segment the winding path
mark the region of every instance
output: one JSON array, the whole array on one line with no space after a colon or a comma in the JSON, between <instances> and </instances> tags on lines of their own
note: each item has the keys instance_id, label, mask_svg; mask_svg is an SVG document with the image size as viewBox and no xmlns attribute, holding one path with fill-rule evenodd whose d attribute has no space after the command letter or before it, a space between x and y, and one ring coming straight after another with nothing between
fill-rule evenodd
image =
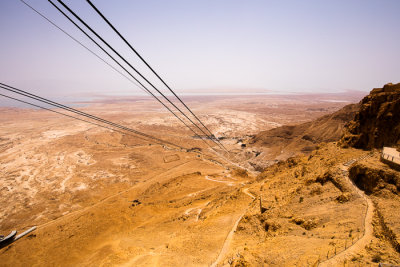
<instances>
[{"instance_id":1,"label":"winding path","mask_svg":"<svg viewBox=\"0 0 400 267\"><path fill-rule=\"evenodd\" d=\"M256 199L256 197L252 194L248 192L249 188L246 188L242 190L243 193L249 196L253 199Z\"/></svg>"},{"instance_id":2,"label":"winding path","mask_svg":"<svg viewBox=\"0 0 400 267\"><path fill-rule=\"evenodd\" d=\"M235 232L237 228L240 221L245 214L247 210L247 207L246 209L243 213L235 222L231 230L228 234L225 240L222 248L216 260L209 266L212 267L216 267L218 263L222 261L226 255L228 251ZM256 197L250 193L248 192L248 188L246 188L242 190L243 193L249 196L254 200L256 199Z\"/></svg>"},{"instance_id":3,"label":"winding path","mask_svg":"<svg viewBox=\"0 0 400 267\"><path fill-rule=\"evenodd\" d=\"M367 207L364 219L364 233L362 237L353 244L343 251L339 253L331 258L321 263L317 266L338 266L344 262L348 258L364 248L369 244L373 237L373 227L372 222L374 210L374 206L370 198L351 181L348 174L344 176L348 183L352 185L353 189L357 192L357 194L361 197L366 201ZM347 172L349 164L344 163L342 170ZM354 162L357 160L351 160Z\"/></svg>"}]
</instances>

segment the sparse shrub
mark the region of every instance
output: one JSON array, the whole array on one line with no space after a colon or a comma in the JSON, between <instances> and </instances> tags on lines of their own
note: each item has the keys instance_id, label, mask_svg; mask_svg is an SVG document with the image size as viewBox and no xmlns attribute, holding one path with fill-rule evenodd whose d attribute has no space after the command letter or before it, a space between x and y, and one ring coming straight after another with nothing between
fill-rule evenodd
<instances>
[{"instance_id":1,"label":"sparse shrub","mask_svg":"<svg viewBox=\"0 0 400 267\"><path fill-rule=\"evenodd\" d=\"M274 221L267 220L265 223L264 227L267 232L270 231L274 232L278 230L281 227L280 224Z\"/></svg>"},{"instance_id":2,"label":"sparse shrub","mask_svg":"<svg viewBox=\"0 0 400 267\"><path fill-rule=\"evenodd\" d=\"M232 263L230 263L230 266L239 267L246 267L251 266L245 259L242 254L241 256L240 254L240 256L232 261ZM248 250L248 249L246 246L244 250Z\"/></svg>"},{"instance_id":3,"label":"sparse shrub","mask_svg":"<svg viewBox=\"0 0 400 267\"><path fill-rule=\"evenodd\" d=\"M305 228L303 229L310 230L314 228L316 228L317 224L314 220L308 220L306 221L301 225Z\"/></svg>"},{"instance_id":4,"label":"sparse shrub","mask_svg":"<svg viewBox=\"0 0 400 267\"><path fill-rule=\"evenodd\" d=\"M349 201L351 197L351 194L346 192L347 193L344 193L340 195L336 198L336 201L340 203L344 203Z\"/></svg>"},{"instance_id":5,"label":"sparse shrub","mask_svg":"<svg viewBox=\"0 0 400 267\"><path fill-rule=\"evenodd\" d=\"M300 161L296 158L292 157L288 159L286 160L288 161L286 161L289 168L290 168L294 167L298 165L298 161Z\"/></svg>"},{"instance_id":6,"label":"sparse shrub","mask_svg":"<svg viewBox=\"0 0 400 267\"><path fill-rule=\"evenodd\" d=\"M353 230L352 228L349 232L349 237L352 237L352 234Z\"/></svg>"},{"instance_id":7,"label":"sparse shrub","mask_svg":"<svg viewBox=\"0 0 400 267\"><path fill-rule=\"evenodd\" d=\"M304 197L302 195L299 199L299 203L302 203L304 199Z\"/></svg>"},{"instance_id":8,"label":"sparse shrub","mask_svg":"<svg viewBox=\"0 0 400 267\"><path fill-rule=\"evenodd\" d=\"M236 169L231 173L235 176L244 177L242 178L247 178L248 176L248 174L246 170L242 169Z\"/></svg>"},{"instance_id":9,"label":"sparse shrub","mask_svg":"<svg viewBox=\"0 0 400 267\"><path fill-rule=\"evenodd\" d=\"M316 184L315 186L314 184L310 191L310 195L312 196L317 195L321 195L323 193L321 185Z\"/></svg>"},{"instance_id":10,"label":"sparse shrub","mask_svg":"<svg viewBox=\"0 0 400 267\"><path fill-rule=\"evenodd\" d=\"M305 222L304 219L300 218L294 218L290 221L296 224L297 225L301 225Z\"/></svg>"},{"instance_id":11,"label":"sparse shrub","mask_svg":"<svg viewBox=\"0 0 400 267\"><path fill-rule=\"evenodd\" d=\"M302 227L307 230L310 230L317 227L317 223L316 221L311 219L307 220L305 220L301 218L294 218L290 221L293 223Z\"/></svg>"},{"instance_id":12,"label":"sparse shrub","mask_svg":"<svg viewBox=\"0 0 400 267\"><path fill-rule=\"evenodd\" d=\"M372 262L378 263L382 261L382 258L380 254L375 254L372 258Z\"/></svg>"}]
</instances>

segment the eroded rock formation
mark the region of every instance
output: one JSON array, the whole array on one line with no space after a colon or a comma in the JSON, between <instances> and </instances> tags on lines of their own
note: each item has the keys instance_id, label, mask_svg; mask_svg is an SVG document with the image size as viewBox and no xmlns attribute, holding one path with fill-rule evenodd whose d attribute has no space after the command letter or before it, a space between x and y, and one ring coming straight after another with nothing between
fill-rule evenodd
<instances>
[{"instance_id":1,"label":"eroded rock formation","mask_svg":"<svg viewBox=\"0 0 400 267\"><path fill-rule=\"evenodd\" d=\"M357 184L357 186L363 190L368 194L374 193L378 192L382 190L384 191L388 190L394 194L398 194L400 187L400 173L387 167L383 164L377 163L374 165L357 163L352 166L349 170L349 174L351 179Z\"/></svg>"},{"instance_id":2,"label":"eroded rock formation","mask_svg":"<svg viewBox=\"0 0 400 267\"><path fill-rule=\"evenodd\" d=\"M346 125L345 132L341 140L342 146L350 146L364 149L381 148L384 146L398 146L400 141L400 83L394 85L390 83L381 88L373 89L368 96L364 97L360 103L360 110L356 113L355 118Z\"/></svg>"}]
</instances>

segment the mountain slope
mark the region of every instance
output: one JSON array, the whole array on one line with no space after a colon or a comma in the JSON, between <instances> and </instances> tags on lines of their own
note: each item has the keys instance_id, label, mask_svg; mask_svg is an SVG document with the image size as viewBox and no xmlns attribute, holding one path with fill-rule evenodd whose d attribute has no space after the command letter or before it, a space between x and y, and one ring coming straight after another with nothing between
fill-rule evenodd
<instances>
[{"instance_id":1,"label":"mountain slope","mask_svg":"<svg viewBox=\"0 0 400 267\"><path fill-rule=\"evenodd\" d=\"M270 150L271 156L276 156L285 150L289 150L294 154L298 152L308 153L315 149L318 144L322 142L329 142L338 141L342 135L345 123L353 119L359 107L358 104L351 104L344 107L335 113L323 116L313 121L297 125L285 126L275 128L267 131L263 131L256 135L250 142L251 145L262 147L268 147Z\"/></svg>"}]
</instances>

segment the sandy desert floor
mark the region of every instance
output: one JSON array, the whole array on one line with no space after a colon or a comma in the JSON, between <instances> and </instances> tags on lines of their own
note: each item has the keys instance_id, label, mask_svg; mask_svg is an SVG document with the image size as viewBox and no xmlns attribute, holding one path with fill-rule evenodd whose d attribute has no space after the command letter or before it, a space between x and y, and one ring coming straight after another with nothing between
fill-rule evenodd
<instances>
[{"instance_id":1,"label":"sandy desert floor","mask_svg":"<svg viewBox=\"0 0 400 267\"><path fill-rule=\"evenodd\" d=\"M247 247L238 238L234 239L232 231L243 216L251 217L248 213L254 210L256 193L249 191L258 174L246 165L247 160L256 156L257 150L240 146L250 137L260 131L283 125L305 122L337 110L350 102L358 102L356 98L325 95L311 97L294 96L241 96L187 97L186 102L211 130L232 153L228 154L211 143L218 154L197 138L157 104L147 98L118 99L90 103L78 109L182 146L160 145L155 142L111 131L45 111L28 109L1 108L0 129L0 234L5 234L14 229L21 231L35 224L39 228L29 235L0 250L0 265L108 266L112 265L135 266L185 266L192 265L207 266L213 264L221 255L233 256L232 246L225 246L227 240L233 239L234 247ZM361 208L365 205L355 196L354 203ZM354 229L361 228L359 220L354 218ZM247 172L239 170L238 165L247 168ZM263 248L267 249L271 244L264 243ZM303 234L297 229L295 235ZM351 216L342 220L353 220ZM324 208L330 210L329 203Z\"/></svg>"}]
</instances>

